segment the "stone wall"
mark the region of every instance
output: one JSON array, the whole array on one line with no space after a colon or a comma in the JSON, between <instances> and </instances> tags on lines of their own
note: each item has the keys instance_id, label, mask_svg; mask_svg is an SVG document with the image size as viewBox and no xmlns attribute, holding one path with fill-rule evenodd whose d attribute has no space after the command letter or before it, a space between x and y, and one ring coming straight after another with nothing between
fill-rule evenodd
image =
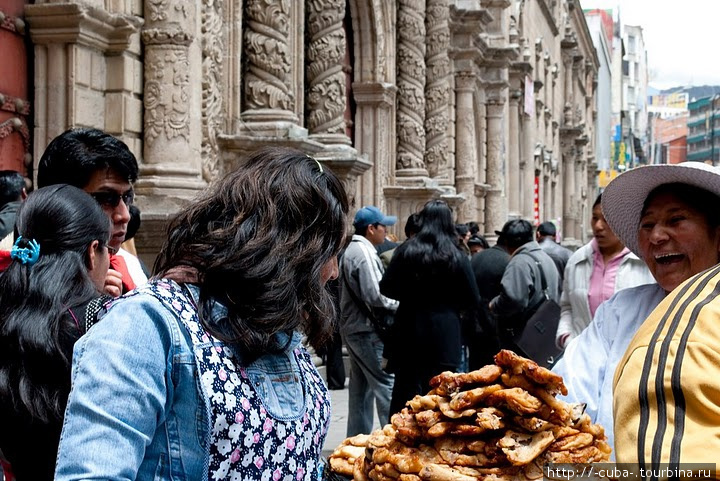
<instances>
[{"instance_id":1,"label":"stone wall","mask_svg":"<svg viewBox=\"0 0 720 481\"><path fill-rule=\"evenodd\" d=\"M400 237L406 217L432 198L444 198L455 208L458 222L477 220L489 238L511 217L534 218L534 181L539 181L539 220L556 220L570 244L584 242L581 226L593 174L593 78L598 65L578 0L289 0L153 0L107 3L40 3L27 6L26 13L35 50L34 140L36 160L51 138L71 126L95 126L125 139L142 164L136 189L144 223L136 244L148 264L162 242L168 218L217 177L233 167L250 151L267 144L294 146L316 157L340 175L355 209L372 203L402 219L392 231Z\"/></svg>"}]
</instances>

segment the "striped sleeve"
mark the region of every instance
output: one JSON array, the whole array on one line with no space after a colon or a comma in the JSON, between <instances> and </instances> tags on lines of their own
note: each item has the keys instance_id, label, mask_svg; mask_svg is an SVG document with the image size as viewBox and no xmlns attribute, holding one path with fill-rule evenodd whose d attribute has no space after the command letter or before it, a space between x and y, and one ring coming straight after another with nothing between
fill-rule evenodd
<instances>
[{"instance_id":1,"label":"striped sleeve","mask_svg":"<svg viewBox=\"0 0 720 481\"><path fill-rule=\"evenodd\" d=\"M614 414L616 460L622 463L635 463L647 468L662 463L715 462L720 452L720 297L720 264L688 280L667 296L650 315L637 332L615 372L614 387Z\"/></svg>"}]
</instances>

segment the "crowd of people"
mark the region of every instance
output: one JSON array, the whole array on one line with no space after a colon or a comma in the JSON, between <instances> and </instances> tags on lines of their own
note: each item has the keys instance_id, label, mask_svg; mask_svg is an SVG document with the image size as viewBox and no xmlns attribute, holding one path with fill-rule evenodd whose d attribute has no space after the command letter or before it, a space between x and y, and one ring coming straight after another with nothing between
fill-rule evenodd
<instances>
[{"instance_id":1,"label":"crowd of people","mask_svg":"<svg viewBox=\"0 0 720 481\"><path fill-rule=\"evenodd\" d=\"M720 365L717 323L720 265L720 169L700 163L640 167L620 175L596 198L589 223L593 239L573 252L561 244L555 223L511 219L487 241L477 223L456 224L452 208L443 200L430 200L404 222L405 241L399 243L387 233L399 220L375 206L362 206L352 215L342 183L326 166L302 152L286 148L262 148L214 183L172 220L150 277L129 243L140 222L133 186L138 177L138 161L123 142L97 129L70 129L53 140L40 159L35 191L19 173L0 170L0 458L17 480L140 479L319 479L324 468L321 453L331 417L328 389L345 389L342 348L347 349L349 365L347 436L371 432L375 415L383 425L415 395L427 393L430 379L444 371L464 372L486 366L501 347L525 354L518 338L543 301L556 301L561 309L549 342L564 354L552 369L565 379L568 401L583 403L593 422L602 424L619 462L704 462L717 450L720 389L702 371ZM328 382L321 378L309 350L328 356Z\"/></svg>"}]
</instances>

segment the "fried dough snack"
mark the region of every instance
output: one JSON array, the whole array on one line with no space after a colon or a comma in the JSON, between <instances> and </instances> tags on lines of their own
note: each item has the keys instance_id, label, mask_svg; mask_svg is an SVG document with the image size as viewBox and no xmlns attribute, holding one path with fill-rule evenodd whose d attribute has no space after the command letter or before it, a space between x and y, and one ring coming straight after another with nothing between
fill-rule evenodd
<instances>
[{"instance_id":1,"label":"fried dough snack","mask_svg":"<svg viewBox=\"0 0 720 481\"><path fill-rule=\"evenodd\" d=\"M391 423L369 435L361 435L346 439L330 456L330 469L358 481L536 481L543 477L543 463L580 463L608 461L611 450L601 426L592 424L583 404L570 404L558 399L557 394L568 394L562 377L510 351L500 351L495 357L495 363L470 373L443 372L431 379L432 390L407 402L406 407L391 417Z\"/></svg>"}]
</instances>

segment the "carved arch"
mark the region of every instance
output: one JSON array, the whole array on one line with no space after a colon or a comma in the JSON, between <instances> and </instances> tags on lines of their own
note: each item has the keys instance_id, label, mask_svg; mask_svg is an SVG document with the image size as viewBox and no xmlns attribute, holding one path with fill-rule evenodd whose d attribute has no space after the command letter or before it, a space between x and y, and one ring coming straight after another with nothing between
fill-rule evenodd
<instances>
[{"instance_id":1,"label":"carved arch","mask_svg":"<svg viewBox=\"0 0 720 481\"><path fill-rule=\"evenodd\" d=\"M395 17L394 2L389 2L385 0L349 0L349 4L354 38L354 52L355 64L354 69L355 77L352 81L362 83L378 82L395 84L395 70L394 66L395 38L393 27Z\"/></svg>"}]
</instances>

